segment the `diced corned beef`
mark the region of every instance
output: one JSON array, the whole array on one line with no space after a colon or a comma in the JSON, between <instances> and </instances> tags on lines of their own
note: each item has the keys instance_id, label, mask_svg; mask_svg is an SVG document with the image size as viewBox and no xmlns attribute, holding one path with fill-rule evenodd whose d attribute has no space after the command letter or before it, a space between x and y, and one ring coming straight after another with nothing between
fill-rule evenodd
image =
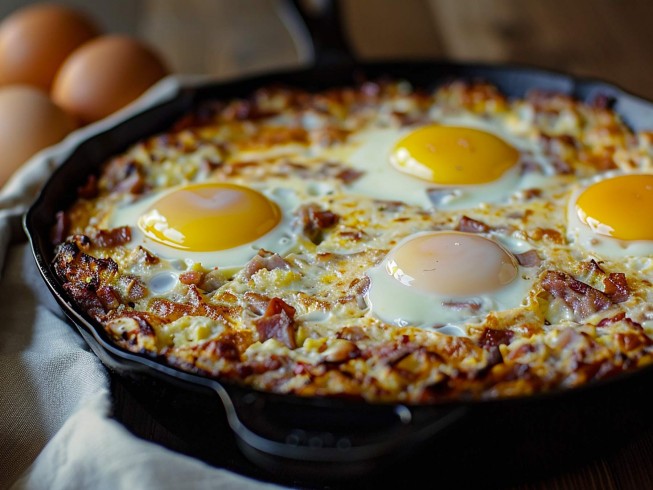
<instances>
[{"instance_id":1,"label":"diced corned beef","mask_svg":"<svg viewBox=\"0 0 653 490\"><path fill-rule=\"evenodd\" d=\"M290 266L282 257L275 253L261 249L256 256L249 261L244 268L243 271L245 278L250 279L254 274L263 269L270 271L277 269L289 270Z\"/></svg>"},{"instance_id":2,"label":"diced corned beef","mask_svg":"<svg viewBox=\"0 0 653 490\"><path fill-rule=\"evenodd\" d=\"M514 254L521 266L526 267L536 267L540 265L542 261L534 248L530 250L520 254Z\"/></svg>"},{"instance_id":3,"label":"diced corned beef","mask_svg":"<svg viewBox=\"0 0 653 490\"><path fill-rule=\"evenodd\" d=\"M99 230L94 237L93 240L94 245L101 248L107 248L114 247L128 243L131 241L131 230L129 226L123 226L107 230Z\"/></svg>"},{"instance_id":4,"label":"diced corned beef","mask_svg":"<svg viewBox=\"0 0 653 490\"><path fill-rule=\"evenodd\" d=\"M284 344L291 349L295 349L297 347L295 337L296 329L294 322L295 309L279 298L272 298L269 303L263 317L254 320L254 324L258 332L260 340L263 342L269 339L273 338Z\"/></svg>"},{"instance_id":5,"label":"diced corned beef","mask_svg":"<svg viewBox=\"0 0 653 490\"><path fill-rule=\"evenodd\" d=\"M607 295L600 291L582 282L578 281L566 273L551 270L546 272L542 281L542 287L554 297L562 300L565 304L571 308L574 313L576 320L581 320L592 314L610 307L613 303Z\"/></svg>"},{"instance_id":6,"label":"diced corned beef","mask_svg":"<svg viewBox=\"0 0 653 490\"><path fill-rule=\"evenodd\" d=\"M486 233L491 231L491 227L488 225L478 220L473 219L463 215L460 219L456 229L458 231L472 233Z\"/></svg>"}]
</instances>

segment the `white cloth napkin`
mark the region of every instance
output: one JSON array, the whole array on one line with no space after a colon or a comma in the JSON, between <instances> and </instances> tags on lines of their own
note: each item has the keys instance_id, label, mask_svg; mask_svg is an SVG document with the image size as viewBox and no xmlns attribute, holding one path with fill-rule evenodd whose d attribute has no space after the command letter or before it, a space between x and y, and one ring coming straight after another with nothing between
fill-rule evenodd
<instances>
[{"instance_id":1,"label":"white cloth napkin","mask_svg":"<svg viewBox=\"0 0 653 490\"><path fill-rule=\"evenodd\" d=\"M109 416L111 408L108 373L82 339L67 325L38 272L20 225L21 216L62 154L61 148L71 147L81 134L70 136L54 150L49 149L29 161L0 192L0 489L184 489L223 488L246 489L279 488L199 461L138 438ZM112 119L84 132L100 131L114 123ZM146 97L131 110L149 102ZM129 111L115 119L128 115Z\"/></svg>"}]
</instances>

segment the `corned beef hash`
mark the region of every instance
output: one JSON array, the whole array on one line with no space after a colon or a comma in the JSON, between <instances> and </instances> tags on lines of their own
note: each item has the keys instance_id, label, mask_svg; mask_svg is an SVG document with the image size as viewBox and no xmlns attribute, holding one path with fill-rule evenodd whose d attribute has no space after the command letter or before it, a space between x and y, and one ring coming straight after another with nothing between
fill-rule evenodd
<instances>
[{"instance_id":1,"label":"corned beef hash","mask_svg":"<svg viewBox=\"0 0 653 490\"><path fill-rule=\"evenodd\" d=\"M108 161L78 189L73 206L59 212L52 234L56 249L54 268L72 302L99 323L120 348L154 357L176 368L265 391L293 395L359 398L371 402L429 403L519 396L582 385L650 364L653 354L653 132L633 132L612 109L606 96L584 103L562 94L533 91L523 98L509 98L485 82L457 80L428 91L396 79L310 93L293 87L266 87L243 99L206 102L164 132L140 141Z\"/></svg>"}]
</instances>

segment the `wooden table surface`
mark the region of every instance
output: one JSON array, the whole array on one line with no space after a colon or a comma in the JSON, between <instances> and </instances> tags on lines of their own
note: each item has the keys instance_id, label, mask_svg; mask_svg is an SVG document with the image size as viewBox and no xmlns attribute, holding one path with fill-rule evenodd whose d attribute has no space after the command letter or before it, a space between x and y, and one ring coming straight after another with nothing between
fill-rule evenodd
<instances>
[{"instance_id":1,"label":"wooden table surface","mask_svg":"<svg viewBox=\"0 0 653 490\"><path fill-rule=\"evenodd\" d=\"M642 96L653 98L653 64L650 59L653 46L653 3L649 0L489 0L470 1L448 0L342 0L343 21L355 52L362 59L412 58L427 57L463 61L518 62L563 71L580 76L597 77L617 84ZM290 36L278 13L280 1L270 0L209 1L205 0L142 0L129 3L135 11L125 12L121 19L136 17L130 24L135 31L160 49L176 71L206 73L221 76L293 65L303 58L304 48ZM74 0L88 5L84 0Z\"/></svg>"},{"instance_id":2,"label":"wooden table surface","mask_svg":"<svg viewBox=\"0 0 653 490\"><path fill-rule=\"evenodd\" d=\"M597 77L616 83L642 96L653 98L653 65L650 53L653 46L653 2L647 0L341 0L344 23L355 51L363 59L432 57L464 61L518 62L564 71L575 75ZM301 63L305 49L292 37L278 12L282 0L132 0L128 2L90 2L86 0L60 0L58 2L79 7L91 14L107 32L122 32L139 36L161 51L174 71L188 73L206 73L221 77L256 70L272 69ZM0 18L22 5L35 0L1 0Z\"/></svg>"},{"instance_id":3,"label":"wooden table surface","mask_svg":"<svg viewBox=\"0 0 653 490\"><path fill-rule=\"evenodd\" d=\"M632 92L653 99L653 2L649 0L489 0L470 1L450 0L348 0L342 2L345 26L357 55L362 59L407 58L429 57L465 61L518 62L567 72L574 75L596 77L615 83ZM279 2L263 0L140 0L129 2L87 2L83 0L69 0L65 3L80 6L99 19L107 31L125 32L141 36L158 49L175 72L213 74L216 78L297 65L307 61L307 50L300 39L291 35L279 12ZM570 461L560 469L517 479L498 476L510 471L511 461L488 477L499 489L653 489L653 428L647 423L640 423L638 430L607 453ZM138 435L182 452L204 458L189 441L188 432L200 431L209 422L197 420L195 425L180 424L182 415L172 407L162 407L157 395L139 385L114 375L115 417ZM217 463L264 478L237 456L223 454ZM0 16L25 2L21 0L2 0ZM234 444L224 427L215 444ZM429 487L438 487L435 474Z\"/></svg>"}]
</instances>

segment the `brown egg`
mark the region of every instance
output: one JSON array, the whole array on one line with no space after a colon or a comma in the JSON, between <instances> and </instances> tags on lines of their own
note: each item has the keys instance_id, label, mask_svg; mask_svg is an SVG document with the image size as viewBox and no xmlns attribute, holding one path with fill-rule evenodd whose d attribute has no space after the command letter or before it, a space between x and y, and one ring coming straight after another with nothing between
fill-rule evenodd
<instances>
[{"instance_id":1,"label":"brown egg","mask_svg":"<svg viewBox=\"0 0 653 490\"><path fill-rule=\"evenodd\" d=\"M6 17L0 24L0 85L9 84L31 84L49 91L54 77L62 62L73 50L99 33L98 29L91 20L81 13L68 7L44 3L31 5L18 10Z\"/></svg>"},{"instance_id":2,"label":"brown egg","mask_svg":"<svg viewBox=\"0 0 653 490\"><path fill-rule=\"evenodd\" d=\"M76 117L83 123L90 123L103 118L125 106L137 98L152 85L168 73L166 66L158 54L139 40L130 37L118 35L105 35L92 40L75 50L66 60L56 75L52 91L53 100L68 112Z\"/></svg>"},{"instance_id":3,"label":"brown egg","mask_svg":"<svg viewBox=\"0 0 653 490\"><path fill-rule=\"evenodd\" d=\"M58 142L75 128L74 120L61 109L52 102L46 93L34 87L25 85L14 85L0 88L0 185L1 187L17 168L40 150Z\"/></svg>"}]
</instances>

